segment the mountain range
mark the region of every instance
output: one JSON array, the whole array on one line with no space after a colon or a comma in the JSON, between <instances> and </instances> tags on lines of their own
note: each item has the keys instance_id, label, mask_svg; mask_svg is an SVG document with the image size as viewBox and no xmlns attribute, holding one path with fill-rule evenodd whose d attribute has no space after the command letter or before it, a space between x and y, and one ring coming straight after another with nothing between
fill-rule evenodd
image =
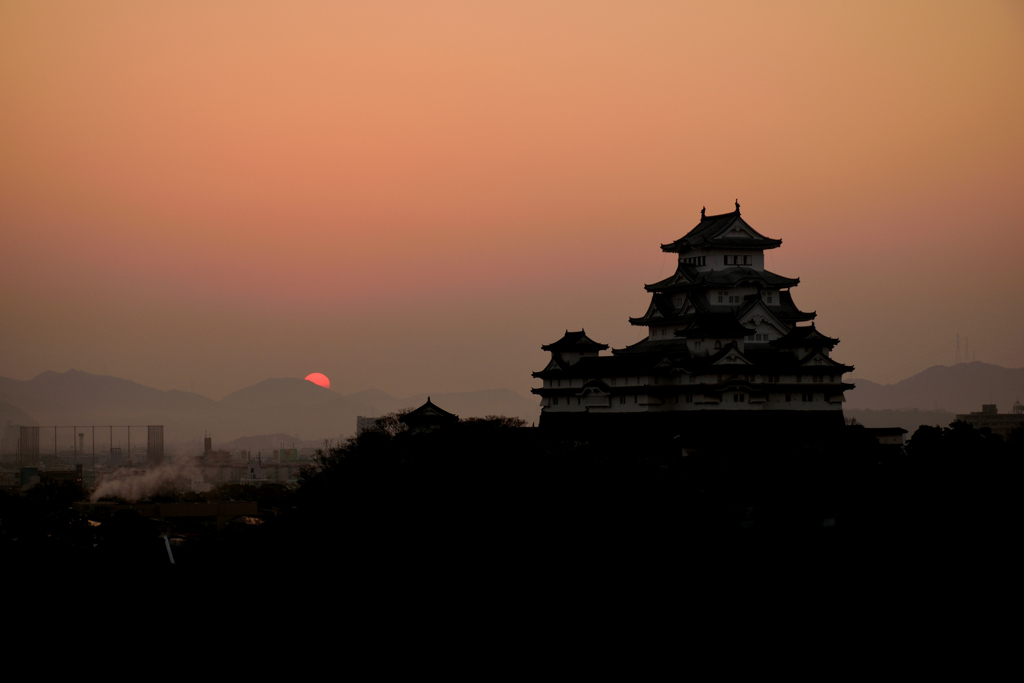
<instances>
[{"instance_id":1,"label":"mountain range","mask_svg":"<svg viewBox=\"0 0 1024 683\"><path fill-rule=\"evenodd\" d=\"M272 378L237 391L218 401L188 392L158 390L123 379L71 370L61 373L47 371L28 381L0 377L0 424L77 425L165 425L165 441L194 441L208 431L221 443L249 435L272 435L310 442L354 433L356 415L376 416L425 403L426 394L398 398L374 389L344 395L298 378ZM884 385L861 379L853 380L858 388L847 393L846 413L871 426L904 426L908 424L947 422L946 416L980 410L982 403L995 403L1006 413L1024 392L1024 368L1010 369L979 362L946 366L935 366L895 384ZM505 389L441 394L432 395L432 402L462 417L479 417L493 414L520 417L532 423L539 419L539 401Z\"/></svg>"},{"instance_id":2,"label":"mountain range","mask_svg":"<svg viewBox=\"0 0 1024 683\"><path fill-rule=\"evenodd\" d=\"M951 413L964 413L980 411L982 404L996 404L1001 412L1009 412L1014 402L1024 398L1024 368L1011 369L981 362L972 362L946 366L933 366L911 377L893 384L884 385L861 379L852 380L857 389L847 392L844 409L897 410L916 409L923 411L947 411Z\"/></svg>"},{"instance_id":3,"label":"mountain range","mask_svg":"<svg viewBox=\"0 0 1024 683\"><path fill-rule=\"evenodd\" d=\"M188 392L158 390L123 379L71 370L63 373L45 372L30 380L17 380L0 377L0 416L5 424L73 425L165 425L165 440L195 440L208 431L221 442L249 435L283 433L300 440L314 441L354 434L357 415L378 416L405 408L416 408L427 400L427 394L398 398L377 390L369 390L346 396L301 379L291 378L268 379L235 392L218 401ZM440 394L431 396L434 403L462 417L481 417L492 414L520 417L534 423L540 414L538 401L504 389L484 391Z\"/></svg>"}]
</instances>

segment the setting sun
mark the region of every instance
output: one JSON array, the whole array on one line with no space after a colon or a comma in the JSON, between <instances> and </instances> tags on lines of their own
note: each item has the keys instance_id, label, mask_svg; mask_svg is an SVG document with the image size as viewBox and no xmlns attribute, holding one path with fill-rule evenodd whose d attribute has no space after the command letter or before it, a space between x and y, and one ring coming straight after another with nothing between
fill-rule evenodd
<instances>
[{"instance_id":1,"label":"setting sun","mask_svg":"<svg viewBox=\"0 0 1024 683\"><path fill-rule=\"evenodd\" d=\"M325 388L330 389L330 381L328 377L321 373L312 373L303 378L306 380Z\"/></svg>"}]
</instances>

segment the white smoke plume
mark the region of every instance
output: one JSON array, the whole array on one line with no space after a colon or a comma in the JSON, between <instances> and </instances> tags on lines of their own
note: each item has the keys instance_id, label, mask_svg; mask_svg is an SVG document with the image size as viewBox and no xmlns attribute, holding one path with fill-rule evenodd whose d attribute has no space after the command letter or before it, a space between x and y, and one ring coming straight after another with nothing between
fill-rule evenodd
<instances>
[{"instance_id":1,"label":"white smoke plume","mask_svg":"<svg viewBox=\"0 0 1024 683\"><path fill-rule=\"evenodd\" d=\"M93 503L105 497L114 497L123 499L129 502L135 502L163 490L208 490L210 485L204 484L201 472L192 461L168 462L149 470L118 468L102 479L89 498Z\"/></svg>"}]
</instances>

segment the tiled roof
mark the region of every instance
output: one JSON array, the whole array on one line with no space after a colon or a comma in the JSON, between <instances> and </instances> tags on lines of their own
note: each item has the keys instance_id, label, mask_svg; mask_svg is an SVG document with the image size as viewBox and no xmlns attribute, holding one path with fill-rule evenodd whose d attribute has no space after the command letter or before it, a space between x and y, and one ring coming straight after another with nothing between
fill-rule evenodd
<instances>
[{"instance_id":1,"label":"tiled roof","mask_svg":"<svg viewBox=\"0 0 1024 683\"><path fill-rule=\"evenodd\" d=\"M588 337L583 329L577 332L570 332L566 330L565 335L560 339L550 344L540 347L545 351L574 351L578 352L597 351L608 349L608 345L596 342Z\"/></svg>"},{"instance_id":2,"label":"tiled roof","mask_svg":"<svg viewBox=\"0 0 1024 683\"><path fill-rule=\"evenodd\" d=\"M718 375L738 374L743 375L839 375L854 371L853 366L845 365L831 359L829 364L805 365L806 358L800 358L791 353L748 345L742 353L735 342L723 344L724 348L714 351L706 356L694 357L690 355L683 340L659 341L644 340L623 349L615 349L612 356L585 358L565 369L536 372L532 376L543 379L564 378L601 378L635 376L669 376L679 372ZM739 355L752 364L716 364L732 353ZM816 386L820 384L803 382L796 385L807 387Z\"/></svg>"},{"instance_id":3,"label":"tiled roof","mask_svg":"<svg viewBox=\"0 0 1024 683\"><path fill-rule=\"evenodd\" d=\"M690 290L720 286L734 286L744 282L757 282L766 287L791 287L799 284L799 278L789 278L764 270L760 271L749 267L733 266L718 270L699 272L688 264L681 264L674 275L652 284L645 285L645 289L650 292L668 292L686 289Z\"/></svg>"},{"instance_id":4,"label":"tiled roof","mask_svg":"<svg viewBox=\"0 0 1024 683\"><path fill-rule=\"evenodd\" d=\"M433 404L428 396L427 401L420 407L400 417L399 420L404 423L411 424L426 421L446 421L457 422L459 418L454 414L446 411Z\"/></svg>"},{"instance_id":5,"label":"tiled roof","mask_svg":"<svg viewBox=\"0 0 1024 683\"><path fill-rule=\"evenodd\" d=\"M793 327L789 333L772 342L773 345L780 348L789 348L812 345L813 346L834 346L838 344L840 340L834 338L828 337L817 331L814 325L802 327Z\"/></svg>"},{"instance_id":6,"label":"tiled roof","mask_svg":"<svg viewBox=\"0 0 1024 683\"><path fill-rule=\"evenodd\" d=\"M779 296L780 301L778 309L772 308L769 309L781 319L787 322L795 322L813 320L816 316L816 312L804 312L798 309L793 300L790 291L780 291Z\"/></svg>"},{"instance_id":7,"label":"tiled roof","mask_svg":"<svg viewBox=\"0 0 1024 683\"><path fill-rule=\"evenodd\" d=\"M679 253L702 247L724 247L766 249L774 248L781 245L781 240L772 239L760 234L741 218L739 210L730 213L711 216L703 216L701 222L683 237L669 244L662 245L662 250L666 252ZM725 234L738 224L751 233L751 237L726 237Z\"/></svg>"}]
</instances>

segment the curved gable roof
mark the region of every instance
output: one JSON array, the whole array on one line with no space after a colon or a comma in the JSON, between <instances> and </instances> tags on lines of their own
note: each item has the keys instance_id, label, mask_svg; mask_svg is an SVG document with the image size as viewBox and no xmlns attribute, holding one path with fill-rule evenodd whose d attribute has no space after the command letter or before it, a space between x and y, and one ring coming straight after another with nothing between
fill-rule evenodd
<instances>
[{"instance_id":1,"label":"curved gable roof","mask_svg":"<svg viewBox=\"0 0 1024 683\"><path fill-rule=\"evenodd\" d=\"M541 347L543 351L558 351L563 352L567 351L584 352L599 351L608 349L608 345L599 343L591 339L586 334L584 329L577 332L569 332L567 329L564 336L555 342L545 345Z\"/></svg>"},{"instance_id":2,"label":"curved gable roof","mask_svg":"<svg viewBox=\"0 0 1024 683\"><path fill-rule=\"evenodd\" d=\"M666 252L680 253L701 247L723 247L769 249L779 247L783 241L764 236L742 219L738 209L730 213L703 217L700 223L680 239L660 247Z\"/></svg>"}]
</instances>

